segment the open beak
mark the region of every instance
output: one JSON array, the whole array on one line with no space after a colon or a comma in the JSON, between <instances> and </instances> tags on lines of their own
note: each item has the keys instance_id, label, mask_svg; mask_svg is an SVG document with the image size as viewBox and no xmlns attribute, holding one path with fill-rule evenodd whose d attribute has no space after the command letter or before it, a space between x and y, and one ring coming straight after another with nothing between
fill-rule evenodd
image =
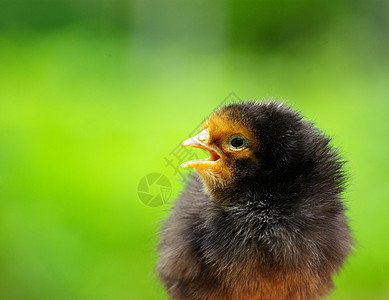
<instances>
[{"instance_id":1,"label":"open beak","mask_svg":"<svg viewBox=\"0 0 389 300\"><path fill-rule=\"evenodd\" d=\"M205 150L209 153L209 158L202 160L194 160L188 161L182 164L181 163L181 167L188 168L208 168L215 164L222 155L220 150L216 146L212 147L208 145L209 135L208 129L205 129L195 136L186 140L182 142L182 147L192 147L199 148Z\"/></svg>"}]
</instances>

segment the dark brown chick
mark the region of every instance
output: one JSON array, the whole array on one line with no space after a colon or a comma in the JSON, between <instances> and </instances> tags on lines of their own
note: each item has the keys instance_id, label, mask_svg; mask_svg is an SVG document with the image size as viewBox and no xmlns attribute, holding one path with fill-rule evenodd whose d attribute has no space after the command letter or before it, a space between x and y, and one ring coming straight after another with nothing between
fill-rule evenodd
<instances>
[{"instance_id":1,"label":"dark brown chick","mask_svg":"<svg viewBox=\"0 0 389 300\"><path fill-rule=\"evenodd\" d=\"M271 299L317 299L328 294L333 286L332 277L339 269L350 251L351 239L343 204L341 200L345 182L343 164L336 150L329 145L330 139L286 105L273 102L248 102L221 107L204 122L200 134L184 142L182 146L191 146L201 148L209 152L210 158L184 163L183 167L195 168L197 174L190 176L184 191L175 204L160 233L159 258L157 271L171 298L183 300L208 299L216 300Z\"/></svg>"}]
</instances>

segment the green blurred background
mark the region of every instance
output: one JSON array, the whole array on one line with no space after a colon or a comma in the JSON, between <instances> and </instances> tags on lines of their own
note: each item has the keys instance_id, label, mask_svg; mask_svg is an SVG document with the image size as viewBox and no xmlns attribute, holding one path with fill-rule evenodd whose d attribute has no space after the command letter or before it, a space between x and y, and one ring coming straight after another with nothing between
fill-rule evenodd
<instances>
[{"instance_id":1,"label":"green blurred background","mask_svg":"<svg viewBox=\"0 0 389 300\"><path fill-rule=\"evenodd\" d=\"M285 0L252 1L244 0L212 1L90 0L3 0L0 4L0 299L168 299L153 272L156 256L156 231L169 206L149 207L139 201L136 190L143 175L156 172L166 175L173 185L172 200L182 186L174 169L167 167L164 158L233 90L240 99L285 99L334 138L334 144L341 148L351 174L350 186L346 194L352 227L356 241L355 252L336 279L336 288L329 299L389 299L389 120L389 2L378 0L331 1Z\"/></svg>"}]
</instances>

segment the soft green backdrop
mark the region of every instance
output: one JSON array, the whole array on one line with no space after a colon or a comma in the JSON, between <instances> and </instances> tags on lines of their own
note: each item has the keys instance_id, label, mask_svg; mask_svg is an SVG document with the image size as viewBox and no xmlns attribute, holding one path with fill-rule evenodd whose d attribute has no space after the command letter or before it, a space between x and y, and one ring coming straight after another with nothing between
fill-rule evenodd
<instances>
[{"instance_id":1,"label":"soft green backdrop","mask_svg":"<svg viewBox=\"0 0 389 300\"><path fill-rule=\"evenodd\" d=\"M173 184L172 200L182 187L174 170L166 166L164 158L233 90L241 99L285 99L331 136L347 160L351 181L346 195L352 227L356 241L355 251L336 280L337 288L329 299L389 299L389 70L389 5L387 1L245 1L154 1L6 0L0 6L0 299L168 299L154 275L156 236L159 221L165 216L168 205L154 208L143 205L136 193L138 183L144 175L154 172L164 173Z\"/></svg>"}]
</instances>

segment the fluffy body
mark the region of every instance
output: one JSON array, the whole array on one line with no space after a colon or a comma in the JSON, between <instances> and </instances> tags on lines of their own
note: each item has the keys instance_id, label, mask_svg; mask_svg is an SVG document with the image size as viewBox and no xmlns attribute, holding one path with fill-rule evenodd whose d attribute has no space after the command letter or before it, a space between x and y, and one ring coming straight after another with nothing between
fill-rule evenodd
<instances>
[{"instance_id":1,"label":"fluffy body","mask_svg":"<svg viewBox=\"0 0 389 300\"><path fill-rule=\"evenodd\" d=\"M351 240L343 203L341 197L345 183L344 164L336 150L329 145L330 139L286 105L273 102L248 102L219 108L206 122L206 126L220 128L226 124L232 123L249 131L255 138L250 149L252 154L228 158L226 168L231 176L219 177L215 174L201 173L189 176L184 191L176 201L170 215L163 225L160 234L158 273L172 299L188 300L311 299L317 299L328 294L333 285L331 276L338 271L351 249Z\"/></svg>"}]
</instances>

